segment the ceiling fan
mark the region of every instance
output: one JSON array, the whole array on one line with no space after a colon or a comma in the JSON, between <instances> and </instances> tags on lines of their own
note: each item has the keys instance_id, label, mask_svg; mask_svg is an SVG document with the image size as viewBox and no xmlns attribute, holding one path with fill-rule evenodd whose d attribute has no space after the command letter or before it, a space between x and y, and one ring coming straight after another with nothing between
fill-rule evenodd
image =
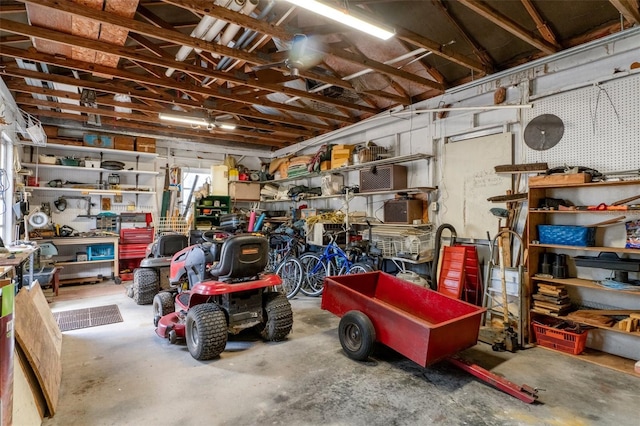
<instances>
[{"instance_id":1,"label":"ceiling fan","mask_svg":"<svg viewBox=\"0 0 640 426\"><path fill-rule=\"evenodd\" d=\"M255 66L251 69L256 72L256 77L263 80L265 79L272 80L277 78L281 81L285 81L289 79L283 78L283 74L273 69L283 66L289 70L288 75L294 77L298 77L301 71L305 71L315 66L321 62L322 58L322 53L317 47L319 43L314 39L304 34L295 34L291 43L291 47L288 53L288 57L283 61ZM278 78L275 73L281 76Z\"/></svg>"}]
</instances>

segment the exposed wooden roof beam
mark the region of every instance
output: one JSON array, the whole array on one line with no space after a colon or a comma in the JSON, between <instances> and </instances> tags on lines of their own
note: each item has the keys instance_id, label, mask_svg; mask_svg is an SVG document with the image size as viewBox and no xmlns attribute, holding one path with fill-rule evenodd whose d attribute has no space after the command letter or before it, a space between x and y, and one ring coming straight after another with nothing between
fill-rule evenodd
<instances>
[{"instance_id":1,"label":"exposed wooden roof beam","mask_svg":"<svg viewBox=\"0 0 640 426\"><path fill-rule=\"evenodd\" d=\"M205 88L178 82L169 78L152 78L135 73L69 59L65 59L61 66L89 71L133 81L137 81L167 88L177 88L186 92L197 93L207 97L218 98L240 103L253 104L256 100L251 97L230 96L223 88ZM128 48L108 45L90 40L7 20L0 19L0 26L7 31L25 33L31 32L34 36L63 43L82 46L100 51L104 49L108 52L116 52L121 56L151 64L161 64L167 60L160 58L155 58L134 53ZM322 115L327 119L354 123L355 119L334 114L307 110L285 104L264 100L262 104L275 108L303 114ZM316 98L321 102L338 104L344 106L355 108L353 104L335 100L328 100L321 96L308 93L304 91L286 88L282 90L292 95ZM203 73L204 69L176 62L176 67L181 67L191 72ZM11 48L5 48L2 53L9 52ZM42 56L39 60L47 62ZM361 109L371 110L367 106ZM45 55L34 53L34 56ZM236 79L241 83L241 79Z\"/></svg>"},{"instance_id":2,"label":"exposed wooden roof beam","mask_svg":"<svg viewBox=\"0 0 640 426\"><path fill-rule=\"evenodd\" d=\"M292 96L304 97L338 107L343 107L374 114L380 111L368 107L328 98L301 90L286 87L275 84L270 84L255 82L249 76L239 77L234 73L219 72L197 66L187 64L163 57L153 57L137 53L134 49L127 47L110 45L56 31L28 25L13 21L0 18L0 26L3 30L17 34L31 36L72 46L78 46L96 51L120 56L140 64L140 62L167 68L172 67L183 71L187 73L229 81L236 84L245 84L257 88L265 88L274 92L280 92ZM157 72L152 72L153 76L160 77L159 81L165 80L169 82L175 81L159 76ZM289 108L284 104L273 103L284 109ZM327 117L329 119L338 119L339 116ZM204 96L216 96L213 92Z\"/></svg>"},{"instance_id":3,"label":"exposed wooden roof beam","mask_svg":"<svg viewBox=\"0 0 640 426\"><path fill-rule=\"evenodd\" d=\"M179 137L192 140L197 139L206 143L221 143L228 146L235 146L239 143L251 145L262 148L266 147L278 147L284 145L269 143L261 143L247 138L243 138L238 141L231 141L225 138L220 138L206 131L189 130L181 128L169 127L160 127L142 123L119 120L106 117L101 119L102 126L99 129L103 131L112 131L116 132L131 131L143 132L152 135L157 135L158 138L167 137ZM23 107L25 111L35 116L53 118L84 123L86 124L88 117L85 115L69 114L50 110L44 110L31 107Z\"/></svg>"},{"instance_id":4,"label":"exposed wooden roof beam","mask_svg":"<svg viewBox=\"0 0 640 426\"><path fill-rule=\"evenodd\" d=\"M625 19L631 23L636 25L640 24L640 5L638 0L609 0L612 5L623 15Z\"/></svg>"},{"instance_id":5,"label":"exposed wooden roof beam","mask_svg":"<svg viewBox=\"0 0 640 426\"><path fill-rule=\"evenodd\" d=\"M495 63L491 57L486 51L474 38L470 36L468 32L451 14L449 10L442 0L437 0L433 2L441 11L445 16L450 24L455 27L458 32L462 37L471 47L474 53L486 68L492 70L495 68Z\"/></svg>"},{"instance_id":6,"label":"exposed wooden roof beam","mask_svg":"<svg viewBox=\"0 0 640 426\"><path fill-rule=\"evenodd\" d=\"M101 116L111 117L115 119L120 119L120 122L124 122L124 120L162 125L167 124L158 118L153 119L145 115L140 114L116 112L105 108L96 108L67 104L62 105L57 102L40 100L27 96L21 95L16 98L17 105L25 105L35 107L46 107L54 109L62 108L61 109L89 114L98 114ZM248 138L252 140L250 143L279 146L283 146L297 141L272 135L260 135L256 133L238 130L218 130L215 128L207 131L210 134L230 141L241 142L248 142ZM190 128L190 125L176 125L172 124L171 127L178 128Z\"/></svg>"},{"instance_id":7,"label":"exposed wooden roof beam","mask_svg":"<svg viewBox=\"0 0 640 426\"><path fill-rule=\"evenodd\" d=\"M237 13L223 7L217 6L206 0L167 0L168 3L191 10L198 13L212 16L233 23L237 24L243 27L252 29L261 33L287 41L292 40L295 32L288 31L284 28ZM424 78L419 77L407 72L361 56L355 57L349 52L327 46L322 52L359 65L364 65L367 67L396 78L400 78L432 88L444 91L444 87L437 82ZM320 81L327 82L318 76L313 76L301 71L302 76L313 78ZM345 87L339 84L333 84L337 86Z\"/></svg>"},{"instance_id":8,"label":"exposed wooden roof beam","mask_svg":"<svg viewBox=\"0 0 640 426\"><path fill-rule=\"evenodd\" d=\"M544 39L555 46L559 47L556 36L549 26L542 17L537 9L531 0L521 0L521 2L535 23L538 30Z\"/></svg>"},{"instance_id":9,"label":"exposed wooden roof beam","mask_svg":"<svg viewBox=\"0 0 640 426\"><path fill-rule=\"evenodd\" d=\"M71 99L80 101L81 97L79 93L64 91L29 85L23 81L11 80L6 82L9 89L16 92L30 94L38 94L53 97ZM120 102L115 100L110 96L97 96L96 103L103 106L127 108L147 114L156 115L161 112L165 112L166 108L158 104L154 105L150 105L140 102ZM289 134L295 137L299 137L303 134L309 137L314 136L315 132L302 129L292 129L288 127L261 123L252 121L250 122L244 122L244 125L280 134ZM242 126L242 122L238 125Z\"/></svg>"},{"instance_id":10,"label":"exposed wooden roof beam","mask_svg":"<svg viewBox=\"0 0 640 426\"><path fill-rule=\"evenodd\" d=\"M458 0L459 3L467 7L486 19L529 44L548 54L553 54L559 50L559 48L530 32L525 28L521 26L506 16L490 7L483 2L478 0Z\"/></svg>"},{"instance_id":11,"label":"exposed wooden roof beam","mask_svg":"<svg viewBox=\"0 0 640 426\"><path fill-rule=\"evenodd\" d=\"M477 61L457 53L452 50L446 45L442 45L407 29L396 26L396 37L409 43L415 46L424 48L430 51L435 55L439 56L466 68L473 70L481 74L489 73L491 70L479 61Z\"/></svg>"},{"instance_id":12,"label":"exposed wooden roof beam","mask_svg":"<svg viewBox=\"0 0 640 426\"><path fill-rule=\"evenodd\" d=\"M208 100L202 103L182 98L151 86L149 91L132 89L129 85L119 82L102 83L86 80L81 80L70 77L32 71L13 67L6 67L0 71L1 74L24 78L30 78L66 84L100 91L113 94L125 94L138 99L164 103L169 106L176 105L188 108L197 108L215 111L224 114L228 113L269 122L276 122L304 128L314 128L326 131L332 131L335 127L317 123L309 120L300 120L287 118L277 115L265 114L231 105L220 106L216 101ZM34 60L33 56L25 55L20 56L11 55L29 60ZM46 62L51 64L64 66L59 63ZM7 54L7 50L3 50L3 54Z\"/></svg>"}]
</instances>

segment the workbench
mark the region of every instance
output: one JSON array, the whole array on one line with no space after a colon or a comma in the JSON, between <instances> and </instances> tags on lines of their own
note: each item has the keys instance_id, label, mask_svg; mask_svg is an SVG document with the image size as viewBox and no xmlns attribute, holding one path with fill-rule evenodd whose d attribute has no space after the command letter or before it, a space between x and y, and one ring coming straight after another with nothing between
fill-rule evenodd
<instances>
[{"instance_id":1,"label":"workbench","mask_svg":"<svg viewBox=\"0 0 640 426\"><path fill-rule=\"evenodd\" d=\"M24 269L24 265L28 260L29 264L29 283L33 283L34 255L40 249L36 244L35 246L15 247L7 247L11 253L4 253L0 254L0 277L7 275L14 269L18 279L17 290L22 287Z\"/></svg>"},{"instance_id":2,"label":"workbench","mask_svg":"<svg viewBox=\"0 0 640 426\"><path fill-rule=\"evenodd\" d=\"M75 246L85 252L87 246L98 244L113 244L114 250L113 259L78 261L56 261L54 266L59 267L83 265L89 268L93 265L99 264L110 263L112 264L112 279L119 279L119 236L101 236L99 237L63 237L44 239L37 241L40 243L53 243L56 247Z\"/></svg>"}]
</instances>

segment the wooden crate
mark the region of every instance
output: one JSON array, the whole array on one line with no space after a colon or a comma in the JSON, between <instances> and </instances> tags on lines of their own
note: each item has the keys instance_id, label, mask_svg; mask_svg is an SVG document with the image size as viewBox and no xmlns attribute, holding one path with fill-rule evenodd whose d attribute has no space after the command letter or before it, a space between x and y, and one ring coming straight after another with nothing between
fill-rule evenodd
<instances>
[{"instance_id":1,"label":"wooden crate","mask_svg":"<svg viewBox=\"0 0 640 426\"><path fill-rule=\"evenodd\" d=\"M154 153L156 152L156 140L153 138L137 137L135 143L135 151L141 152Z\"/></svg>"},{"instance_id":2,"label":"wooden crate","mask_svg":"<svg viewBox=\"0 0 640 426\"><path fill-rule=\"evenodd\" d=\"M84 146L99 148L107 148L111 149L114 147L113 138L110 136L94 134L85 134L83 139L84 143Z\"/></svg>"},{"instance_id":3,"label":"wooden crate","mask_svg":"<svg viewBox=\"0 0 640 426\"><path fill-rule=\"evenodd\" d=\"M117 136L115 137L114 138L114 148L118 150L122 150L133 151L135 148L135 138L126 136Z\"/></svg>"},{"instance_id":4,"label":"wooden crate","mask_svg":"<svg viewBox=\"0 0 640 426\"><path fill-rule=\"evenodd\" d=\"M578 173L574 174L557 174L537 176L533 176L529 178L529 187L553 186L578 184L591 182L591 175L587 173Z\"/></svg>"}]
</instances>

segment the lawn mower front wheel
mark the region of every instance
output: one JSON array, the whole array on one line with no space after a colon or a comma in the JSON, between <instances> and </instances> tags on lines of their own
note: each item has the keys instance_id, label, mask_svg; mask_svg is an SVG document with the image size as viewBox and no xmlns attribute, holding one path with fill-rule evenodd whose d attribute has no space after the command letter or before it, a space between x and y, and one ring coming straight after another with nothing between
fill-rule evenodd
<instances>
[{"instance_id":1,"label":"lawn mower front wheel","mask_svg":"<svg viewBox=\"0 0 640 426\"><path fill-rule=\"evenodd\" d=\"M217 357L225 348L227 340L227 327L226 316L219 306L213 303L204 303L190 308L187 314L185 332L186 343L190 353L194 359L201 360L208 360Z\"/></svg>"}]
</instances>

